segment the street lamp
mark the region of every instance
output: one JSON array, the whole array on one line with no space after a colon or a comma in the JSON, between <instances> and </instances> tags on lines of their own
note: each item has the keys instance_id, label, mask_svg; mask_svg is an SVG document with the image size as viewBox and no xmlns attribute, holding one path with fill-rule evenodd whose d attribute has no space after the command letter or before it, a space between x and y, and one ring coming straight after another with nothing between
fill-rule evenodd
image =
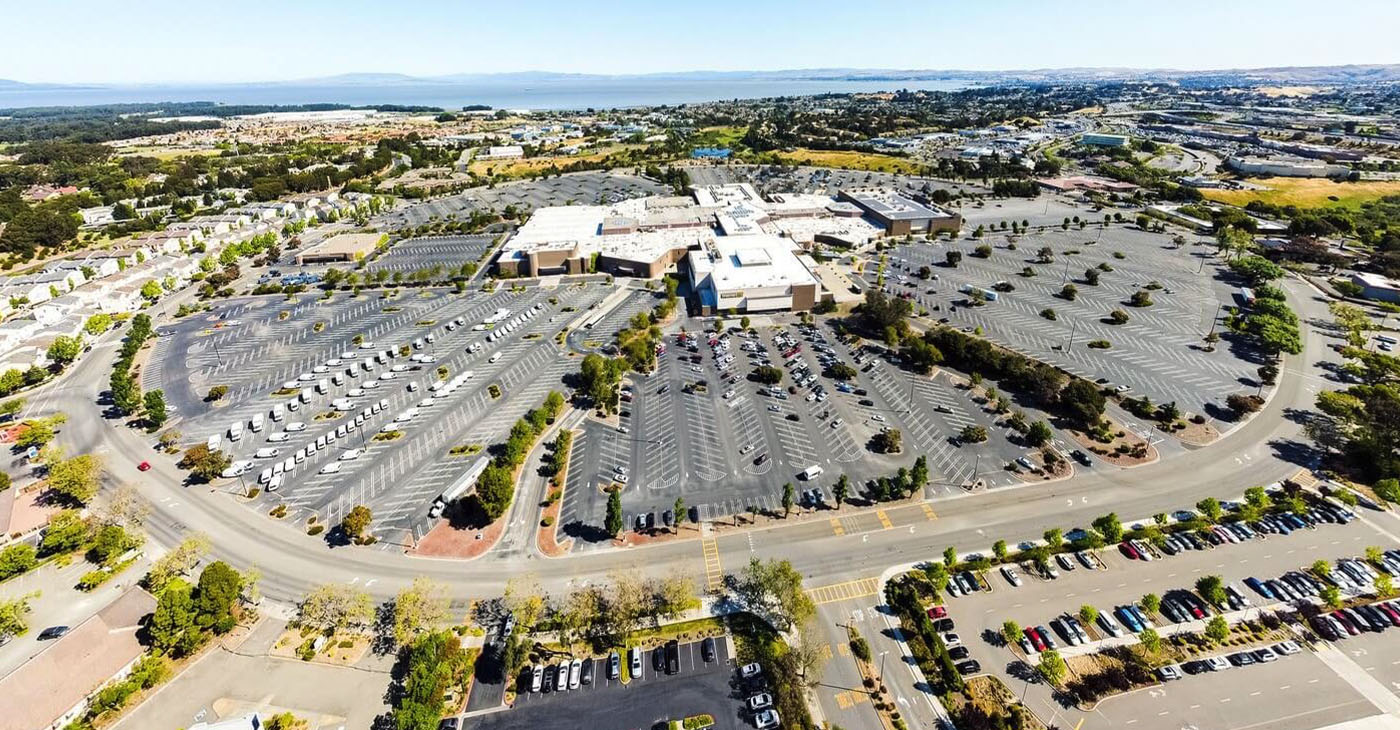
<instances>
[{"instance_id":1,"label":"street lamp","mask_svg":"<svg viewBox=\"0 0 1400 730\"><path fill-rule=\"evenodd\" d=\"M890 652L887 650L880 653L880 660L881 658L879 677L879 685L884 686L883 678L884 680L884 666L885 658Z\"/></svg>"}]
</instances>

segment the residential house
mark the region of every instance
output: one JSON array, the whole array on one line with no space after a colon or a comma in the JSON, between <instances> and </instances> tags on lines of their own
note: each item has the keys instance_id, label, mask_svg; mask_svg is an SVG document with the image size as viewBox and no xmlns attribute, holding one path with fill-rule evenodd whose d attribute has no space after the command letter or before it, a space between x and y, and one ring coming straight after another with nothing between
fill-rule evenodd
<instances>
[{"instance_id":1,"label":"residential house","mask_svg":"<svg viewBox=\"0 0 1400 730\"><path fill-rule=\"evenodd\" d=\"M0 730L56 730L81 717L94 694L108 684L128 676L145 651L136 637L144 621L155 609L157 599L139 587L133 587L95 615L80 624L0 680L0 697L6 698L6 711L0 714Z\"/></svg>"}]
</instances>

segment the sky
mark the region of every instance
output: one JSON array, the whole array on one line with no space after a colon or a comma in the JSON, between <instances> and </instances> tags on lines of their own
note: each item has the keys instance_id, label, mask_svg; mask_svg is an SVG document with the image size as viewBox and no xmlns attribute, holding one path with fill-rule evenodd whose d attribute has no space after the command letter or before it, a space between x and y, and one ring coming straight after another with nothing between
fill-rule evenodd
<instances>
[{"instance_id":1,"label":"sky","mask_svg":"<svg viewBox=\"0 0 1400 730\"><path fill-rule=\"evenodd\" d=\"M698 70L769 70L815 68L865 68L994 70L1102 66L1140 68L1212 69L1400 62L1400 47L1391 36L1400 25L1398 0L1155 0L802 0L681 0L522 0L484 3L477 0L278 0L178 0L8 2L0 8L6 27L0 47L0 78L28 82L184 83L292 80L348 73L400 73L418 76L526 71L620 74Z\"/></svg>"}]
</instances>

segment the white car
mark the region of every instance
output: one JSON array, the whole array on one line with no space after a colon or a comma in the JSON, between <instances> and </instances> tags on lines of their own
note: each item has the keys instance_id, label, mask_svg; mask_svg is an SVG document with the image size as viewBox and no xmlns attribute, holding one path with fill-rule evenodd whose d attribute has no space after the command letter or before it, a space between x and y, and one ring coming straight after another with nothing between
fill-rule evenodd
<instances>
[{"instance_id":1,"label":"white car","mask_svg":"<svg viewBox=\"0 0 1400 730\"><path fill-rule=\"evenodd\" d=\"M771 708L762 711L754 716L754 722L756 730L770 730L778 727L780 723L780 719L776 710Z\"/></svg>"},{"instance_id":2,"label":"white car","mask_svg":"<svg viewBox=\"0 0 1400 730\"><path fill-rule=\"evenodd\" d=\"M303 422L289 422L285 427L287 432L300 432L305 430L308 426Z\"/></svg>"},{"instance_id":3,"label":"white car","mask_svg":"<svg viewBox=\"0 0 1400 730\"><path fill-rule=\"evenodd\" d=\"M361 455L362 451L357 448L353 448L344 452L339 458L340 461L349 461L357 459Z\"/></svg>"},{"instance_id":4,"label":"white car","mask_svg":"<svg viewBox=\"0 0 1400 730\"><path fill-rule=\"evenodd\" d=\"M342 465L340 462L332 462L323 466L319 471L320 474L333 474L341 471Z\"/></svg>"},{"instance_id":5,"label":"white car","mask_svg":"<svg viewBox=\"0 0 1400 730\"><path fill-rule=\"evenodd\" d=\"M363 388L365 390L371 390L379 388L382 384L376 380L372 380L364 383Z\"/></svg>"}]
</instances>

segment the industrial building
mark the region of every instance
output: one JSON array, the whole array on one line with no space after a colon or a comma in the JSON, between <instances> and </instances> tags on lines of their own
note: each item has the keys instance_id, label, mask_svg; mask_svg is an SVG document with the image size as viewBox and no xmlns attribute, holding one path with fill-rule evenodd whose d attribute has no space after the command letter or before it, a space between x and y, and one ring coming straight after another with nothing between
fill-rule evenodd
<instances>
[{"instance_id":1,"label":"industrial building","mask_svg":"<svg viewBox=\"0 0 1400 730\"><path fill-rule=\"evenodd\" d=\"M837 198L853 204L885 229L886 235L901 236L917 233L957 232L961 228L962 220L960 215L927 203L889 191L877 189L841 190Z\"/></svg>"},{"instance_id":2,"label":"industrial building","mask_svg":"<svg viewBox=\"0 0 1400 730\"><path fill-rule=\"evenodd\" d=\"M1129 137L1125 135L1102 134L1096 133L1083 133L1080 138L1080 142L1085 145L1091 146L1112 147L1126 147L1129 143Z\"/></svg>"},{"instance_id":3,"label":"industrial building","mask_svg":"<svg viewBox=\"0 0 1400 730\"><path fill-rule=\"evenodd\" d=\"M1231 170L1246 175L1267 175L1285 177L1303 177L1312 178L1335 177L1346 177L1352 169L1343 165L1297 158L1292 159L1282 158L1275 159L1251 157L1231 156L1224 162Z\"/></svg>"}]
</instances>

